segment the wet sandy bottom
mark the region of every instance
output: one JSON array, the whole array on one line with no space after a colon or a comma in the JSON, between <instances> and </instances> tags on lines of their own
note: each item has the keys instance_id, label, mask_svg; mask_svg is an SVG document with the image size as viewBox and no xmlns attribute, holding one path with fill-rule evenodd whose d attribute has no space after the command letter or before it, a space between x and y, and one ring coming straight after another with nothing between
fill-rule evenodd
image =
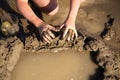
<instances>
[{"instance_id":1,"label":"wet sandy bottom","mask_svg":"<svg viewBox=\"0 0 120 80\"><path fill-rule=\"evenodd\" d=\"M12 73L12 79L10 80L88 80L90 76L90 75L94 75L96 67L96 65L91 61L90 54L87 53L89 52L84 52L80 53L76 51L70 50L66 50L68 51L62 51L58 53L51 53L53 52L46 53L34 54L36 53L30 54L28 53L22 54L20 59L19 60Z\"/></svg>"}]
</instances>

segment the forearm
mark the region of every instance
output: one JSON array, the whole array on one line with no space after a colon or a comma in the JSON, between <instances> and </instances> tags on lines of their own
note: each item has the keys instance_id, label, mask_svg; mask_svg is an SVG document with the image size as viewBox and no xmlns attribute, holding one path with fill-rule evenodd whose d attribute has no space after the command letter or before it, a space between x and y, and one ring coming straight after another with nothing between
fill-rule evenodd
<instances>
[{"instance_id":1,"label":"forearm","mask_svg":"<svg viewBox=\"0 0 120 80\"><path fill-rule=\"evenodd\" d=\"M39 19L40 18L36 16L36 15L30 7L27 2L18 0L17 1L18 8L22 15L27 19L29 20L27 21L29 21L35 25L36 27L39 26L40 23L42 23L42 21L43 20Z\"/></svg>"},{"instance_id":2,"label":"forearm","mask_svg":"<svg viewBox=\"0 0 120 80\"><path fill-rule=\"evenodd\" d=\"M86 1L84 0L70 0L70 8L68 16L68 18L72 18L74 22L76 19L76 17L80 6L83 1Z\"/></svg>"}]
</instances>

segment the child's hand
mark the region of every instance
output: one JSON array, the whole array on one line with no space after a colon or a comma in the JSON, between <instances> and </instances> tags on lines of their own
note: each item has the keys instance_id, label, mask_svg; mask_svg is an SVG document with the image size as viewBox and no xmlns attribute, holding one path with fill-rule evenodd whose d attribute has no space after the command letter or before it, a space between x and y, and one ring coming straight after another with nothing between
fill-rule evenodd
<instances>
[{"instance_id":1,"label":"child's hand","mask_svg":"<svg viewBox=\"0 0 120 80\"><path fill-rule=\"evenodd\" d=\"M41 37L42 37L43 41L46 41L48 43L52 42L52 39L55 38L55 35L51 32L52 30L55 31L55 28L52 26L45 23L43 23L37 27Z\"/></svg>"}]
</instances>

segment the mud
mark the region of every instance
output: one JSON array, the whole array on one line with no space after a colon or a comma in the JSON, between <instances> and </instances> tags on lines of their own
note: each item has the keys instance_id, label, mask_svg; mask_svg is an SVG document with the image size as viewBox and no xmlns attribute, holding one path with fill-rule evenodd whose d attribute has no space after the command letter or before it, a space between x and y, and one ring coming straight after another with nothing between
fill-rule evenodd
<instances>
[{"instance_id":1,"label":"mud","mask_svg":"<svg viewBox=\"0 0 120 80\"><path fill-rule=\"evenodd\" d=\"M113 17L115 16L116 21L111 25L109 23L109 19L107 19L107 15L110 14L110 9L111 7L105 7L109 10L104 10L103 6L105 5L105 1L103 5L101 8L100 2L99 6L96 2L93 6L89 5L88 7L82 7L83 9L81 10L80 8L78 15L76 23L76 26L79 34L78 39L76 39L73 41L69 41L69 42L64 39L61 39L60 33L61 35L62 31L58 32L54 32L56 36L56 37L51 44L46 43L41 41L39 36L36 30L36 28L34 28L32 24L31 24L25 19L19 15L17 11L12 10L14 7L10 8L11 10L9 11L9 9L3 7L4 5L1 3L0 2L1 9L6 11L6 14L13 14L18 15L19 22L18 24L20 28L19 32L14 36L8 37L4 37L0 31L0 39L0 80L10 80L11 76L11 71L12 71L20 56L21 52L33 52L37 53L50 51L57 52L61 51L62 50L73 49L78 51L81 52L84 50L88 50L92 56L91 56L94 60L94 61L98 66L104 70L103 72L103 76L104 75L102 80L120 80L120 50L119 52L120 47L118 46L120 46L119 23L119 12L115 13L113 13ZM106 23L110 25L107 25L108 32L106 34L102 35L101 35L106 27ZM112 1L108 4L112 4L111 6L113 7L114 5L116 8L114 9L118 10L118 7L116 7L114 3L110 3L113 1L111 0ZM95 9L96 5L100 7L100 11ZM57 24L60 25L62 22L63 21L59 22L58 20ZM8 2L6 1L8 0L4 0L4 3ZM109 30L115 31L111 33ZM112 11L116 11L112 8L111 10ZM49 23L51 20L46 21ZM89 3L91 4L93 5L93 3ZM91 7L92 9L92 10L90 9ZM55 16L54 20L56 18Z\"/></svg>"}]
</instances>

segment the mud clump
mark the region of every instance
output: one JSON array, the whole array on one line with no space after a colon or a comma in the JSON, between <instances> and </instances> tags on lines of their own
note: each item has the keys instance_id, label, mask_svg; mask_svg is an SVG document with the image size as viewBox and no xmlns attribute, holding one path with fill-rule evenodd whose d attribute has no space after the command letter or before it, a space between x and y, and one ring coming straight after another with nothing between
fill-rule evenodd
<instances>
[{"instance_id":1,"label":"mud clump","mask_svg":"<svg viewBox=\"0 0 120 80\"><path fill-rule=\"evenodd\" d=\"M77 37L79 38L73 41L66 41L66 39L60 39L60 36L59 36L52 41L53 42L49 44L47 43L42 42L37 40L38 39L34 37L36 36L34 35L27 37L25 43L25 49L28 53L28 51L31 52L42 52L51 51L58 52L60 50L65 50L69 48L76 49L74 50L82 51L83 49L84 42L85 36L81 35Z\"/></svg>"},{"instance_id":2,"label":"mud clump","mask_svg":"<svg viewBox=\"0 0 120 80\"><path fill-rule=\"evenodd\" d=\"M120 65L119 67L120 63L120 52L119 51L115 51L110 48L110 47L100 40L94 39L90 41L85 45L85 47L86 49L91 51L95 51L94 52L96 56L96 60L99 66L103 68L104 70L104 80L120 80Z\"/></svg>"},{"instance_id":3,"label":"mud clump","mask_svg":"<svg viewBox=\"0 0 120 80\"><path fill-rule=\"evenodd\" d=\"M109 15L111 14L107 15L108 20L107 21L104 25L104 29L102 33L101 31L101 37L105 40L110 40L115 34L115 32L112 28L112 26L114 22L114 18L110 16L112 15Z\"/></svg>"},{"instance_id":4,"label":"mud clump","mask_svg":"<svg viewBox=\"0 0 120 80\"><path fill-rule=\"evenodd\" d=\"M0 42L0 50L1 48L0 53L0 80L10 80L11 75L10 77L10 70L11 72L17 62L20 56L21 51L23 47L23 45L18 38L15 37L11 38L13 37L6 39L1 39Z\"/></svg>"},{"instance_id":5,"label":"mud clump","mask_svg":"<svg viewBox=\"0 0 120 80\"><path fill-rule=\"evenodd\" d=\"M19 23L19 21L16 15L10 14L7 13L7 12L0 8L0 20L1 24L0 31L3 33L1 34L7 37L13 35L15 35L19 30L18 21Z\"/></svg>"}]
</instances>

